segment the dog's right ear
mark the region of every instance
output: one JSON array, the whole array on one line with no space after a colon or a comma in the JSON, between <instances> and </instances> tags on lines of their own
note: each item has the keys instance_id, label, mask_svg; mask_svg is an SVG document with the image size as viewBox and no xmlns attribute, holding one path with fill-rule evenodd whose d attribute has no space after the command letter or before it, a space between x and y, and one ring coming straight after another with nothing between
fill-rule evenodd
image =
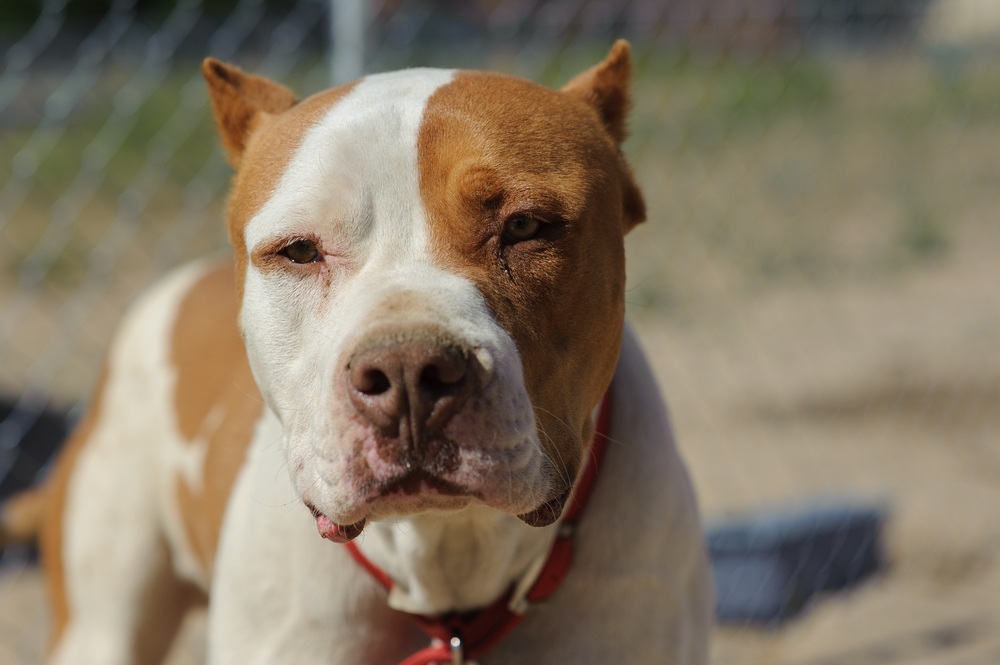
<instances>
[{"instance_id":1,"label":"dog's right ear","mask_svg":"<svg viewBox=\"0 0 1000 665\"><path fill-rule=\"evenodd\" d=\"M298 100L290 90L270 80L245 73L240 69L212 58L206 58L202 64L202 72L207 84L221 140L229 162L237 170L247 142L262 114L279 114L296 104Z\"/></svg>"}]
</instances>

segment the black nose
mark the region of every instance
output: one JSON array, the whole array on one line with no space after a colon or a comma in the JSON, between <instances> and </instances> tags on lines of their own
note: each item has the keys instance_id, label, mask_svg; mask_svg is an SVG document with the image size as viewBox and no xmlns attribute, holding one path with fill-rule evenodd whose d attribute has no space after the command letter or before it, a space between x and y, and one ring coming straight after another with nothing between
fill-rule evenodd
<instances>
[{"instance_id":1,"label":"black nose","mask_svg":"<svg viewBox=\"0 0 1000 665\"><path fill-rule=\"evenodd\" d=\"M398 440L408 448L420 447L428 437L438 433L469 396L474 382L470 375L470 355L467 348L446 338L429 334L416 336L412 335L386 336L376 341L367 341L350 359L347 372L348 390L351 401L358 413L369 422L385 437Z\"/></svg>"}]
</instances>

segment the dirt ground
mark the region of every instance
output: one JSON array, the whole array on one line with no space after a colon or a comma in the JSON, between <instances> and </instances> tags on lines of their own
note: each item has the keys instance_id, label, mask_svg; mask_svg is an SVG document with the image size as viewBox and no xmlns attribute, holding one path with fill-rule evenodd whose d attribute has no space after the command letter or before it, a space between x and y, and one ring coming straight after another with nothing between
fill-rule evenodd
<instances>
[{"instance_id":1,"label":"dirt ground","mask_svg":"<svg viewBox=\"0 0 1000 665\"><path fill-rule=\"evenodd\" d=\"M1000 311L998 245L994 241L922 272L864 288L790 289L751 301L714 323L696 323L679 331L647 322L639 326L671 404L681 446L693 474L705 516L739 514L753 508L784 507L826 498L844 498L886 505L889 517L886 530L887 572L857 590L817 600L802 616L773 631L726 627L716 632L712 660L718 664L1000 663L1000 571L996 557L1000 533Z\"/></svg>"}]
</instances>

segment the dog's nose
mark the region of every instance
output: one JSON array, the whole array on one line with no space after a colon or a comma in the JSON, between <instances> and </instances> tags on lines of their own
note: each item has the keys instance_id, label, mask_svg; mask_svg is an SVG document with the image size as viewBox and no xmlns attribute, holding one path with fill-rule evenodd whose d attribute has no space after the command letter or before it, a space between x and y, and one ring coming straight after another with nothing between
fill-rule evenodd
<instances>
[{"instance_id":1,"label":"dog's nose","mask_svg":"<svg viewBox=\"0 0 1000 665\"><path fill-rule=\"evenodd\" d=\"M395 439L408 439L411 446L420 446L428 436L439 432L462 405L472 390L474 381L470 371L470 353L463 345L432 337L426 338L391 338L369 343L351 356L347 370L348 391L355 409L385 436Z\"/></svg>"}]
</instances>

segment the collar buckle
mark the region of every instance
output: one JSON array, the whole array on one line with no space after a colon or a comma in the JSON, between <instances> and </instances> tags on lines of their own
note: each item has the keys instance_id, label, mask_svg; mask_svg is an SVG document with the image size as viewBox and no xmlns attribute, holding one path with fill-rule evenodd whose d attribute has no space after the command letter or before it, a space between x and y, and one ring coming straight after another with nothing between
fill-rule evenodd
<instances>
[{"instance_id":1,"label":"collar buckle","mask_svg":"<svg viewBox=\"0 0 1000 665\"><path fill-rule=\"evenodd\" d=\"M454 635L450 640L450 645L452 657L451 665L465 665L464 652L464 648L461 639Z\"/></svg>"},{"instance_id":2,"label":"collar buckle","mask_svg":"<svg viewBox=\"0 0 1000 665\"><path fill-rule=\"evenodd\" d=\"M453 636L449 641L452 657L450 664L446 663L442 663L441 665L480 665L479 661L475 660L465 660L464 645L459 637Z\"/></svg>"}]
</instances>

